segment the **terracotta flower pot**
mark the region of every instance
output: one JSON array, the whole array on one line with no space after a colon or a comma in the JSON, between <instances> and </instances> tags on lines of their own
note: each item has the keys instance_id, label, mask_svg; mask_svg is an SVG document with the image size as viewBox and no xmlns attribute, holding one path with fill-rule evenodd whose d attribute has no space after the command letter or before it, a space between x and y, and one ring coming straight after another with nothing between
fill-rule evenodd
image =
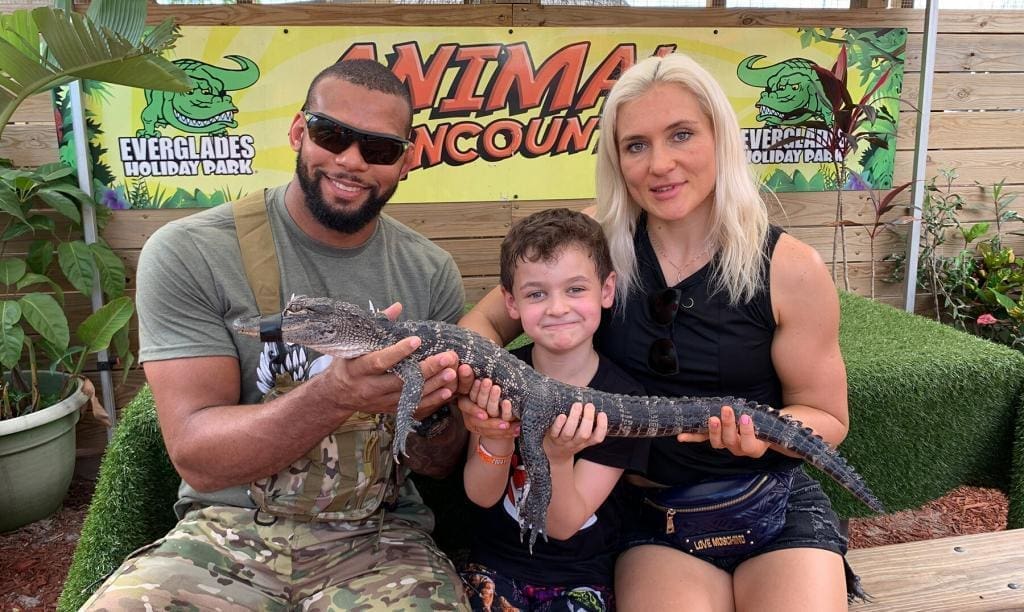
<instances>
[{"instance_id":1,"label":"terracotta flower pot","mask_svg":"<svg viewBox=\"0 0 1024 612\"><path fill-rule=\"evenodd\" d=\"M78 383L74 391L65 399L44 409L13 419L0 420L0 520L0 532L6 532L48 516L59 509L71 482L75 464L76 437L75 426L79 418L81 406L89 400ZM41 389L56 392L64 380L63 375L40 373L39 377Z\"/></svg>"}]
</instances>

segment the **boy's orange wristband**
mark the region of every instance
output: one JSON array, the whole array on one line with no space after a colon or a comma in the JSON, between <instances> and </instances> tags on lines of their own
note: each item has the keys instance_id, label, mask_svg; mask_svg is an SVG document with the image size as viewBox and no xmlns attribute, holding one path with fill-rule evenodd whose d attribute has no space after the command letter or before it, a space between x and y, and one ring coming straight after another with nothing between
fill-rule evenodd
<instances>
[{"instance_id":1,"label":"boy's orange wristband","mask_svg":"<svg viewBox=\"0 0 1024 612\"><path fill-rule=\"evenodd\" d=\"M480 441L477 446L476 451L477 456L486 463L500 466L509 464L514 453L498 456L492 454L482 445L482 441Z\"/></svg>"}]
</instances>

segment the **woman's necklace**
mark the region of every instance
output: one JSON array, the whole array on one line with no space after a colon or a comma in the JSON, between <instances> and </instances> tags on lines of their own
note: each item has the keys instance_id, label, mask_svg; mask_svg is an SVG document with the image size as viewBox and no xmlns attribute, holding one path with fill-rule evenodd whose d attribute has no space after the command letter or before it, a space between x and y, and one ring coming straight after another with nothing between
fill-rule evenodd
<instances>
[{"instance_id":1,"label":"woman's necklace","mask_svg":"<svg viewBox=\"0 0 1024 612\"><path fill-rule=\"evenodd\" d=\"M690 267L706 258L709 254L710 250L707 244L695 255L687 260L678 265L668 256L666 250L657 237L653 232L648 231L648 235L655 251L661 260L665 262L675 270L674 282L667 282L670 286L674 285L687 276L686 272Z\"/></svg>"}]
</instances>

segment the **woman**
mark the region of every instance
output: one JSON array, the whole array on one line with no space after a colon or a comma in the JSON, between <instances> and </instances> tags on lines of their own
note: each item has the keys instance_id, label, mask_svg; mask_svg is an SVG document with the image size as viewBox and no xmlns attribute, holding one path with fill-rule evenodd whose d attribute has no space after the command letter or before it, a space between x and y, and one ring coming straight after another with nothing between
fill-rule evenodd
<instances>
[{"instance_id":1,"label":"woman","mask_svg":"<svg viewBox=\"0 0 1024 612\"><path fill-rule=\"evenodd\" d=\"M602 115L598 156L596 217L605 229L619 281L614 309L605 316L597 336L598 350L643 384L651 395L737 396L778 407L835 446L843 440L848 430L846 375L838 343L839 308L835 288L817 251L768 224L766 208L748 165L737 120L718 82L691 59L677 54L646 59L625 72L609 93ZM696 610L846 610L847 596L858 588L842 557L847 547L827 497L791 455L755 438L752 424L728 408L709 420L709 434L687 434L654 440L644 483L647 497L678 491L687 484L739 474L768 473L791 479L781 532L755 550L716 557L689 549L673 537L662 516L640 520L616 566L616 599L623 610L675 609ZM491 291L460 323L495 338L507 341L519 331L505 315L498 295ZM460 403L470 430L497 428L492 391L485 384L484 410L465 400Z\"/></svg>"}]
</instances>

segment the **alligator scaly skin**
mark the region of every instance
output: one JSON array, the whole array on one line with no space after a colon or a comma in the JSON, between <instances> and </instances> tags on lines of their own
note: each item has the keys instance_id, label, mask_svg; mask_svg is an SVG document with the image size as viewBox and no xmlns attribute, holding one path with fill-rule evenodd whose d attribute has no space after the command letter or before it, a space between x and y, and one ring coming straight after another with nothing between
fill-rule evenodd
<instances>
[{"instance_id":1,"label":"alligator scaly skin","mask_svg":"<svg viewBox=\"0 0 1024 612\"><path fill-rule=\"evenodd\" d=\"M543 449L543 437L558 414L568 414L573 402L589 402L608 416L608 436L631 437L654 437L688 433L706 433L709 416L719 415L723 406L731 406L738 417L745 414L751 416L757 438L785 447L827 474L873 510L881 512L884 508L857 472L839 454L810 429L769 407L739 398L625 396L569 385L542 375L488 339L465 328L436 321L390 321L382 315L369 313L354 305L328 298L292 297L282 314L281 333L283 341L301 345L326 354L348 359L386 347L408 336L418 336L423 343L413 354L393 368L404 384L397 410L393 453L404 454L406 439L416 424L413 414L422 394L423 381L418 362L426 357L450 350L457 352L461 362L471 366L476 376L489 378L502 387L503 396L511 402L513 415L521 420L520 450L530 485L518 508L521 530L528 531L531 550L538 534L543 534L551 491L549 463ZM258 336L259 318L236 321L235 326L242 333Z\"/></svg>"}]
</instances>

